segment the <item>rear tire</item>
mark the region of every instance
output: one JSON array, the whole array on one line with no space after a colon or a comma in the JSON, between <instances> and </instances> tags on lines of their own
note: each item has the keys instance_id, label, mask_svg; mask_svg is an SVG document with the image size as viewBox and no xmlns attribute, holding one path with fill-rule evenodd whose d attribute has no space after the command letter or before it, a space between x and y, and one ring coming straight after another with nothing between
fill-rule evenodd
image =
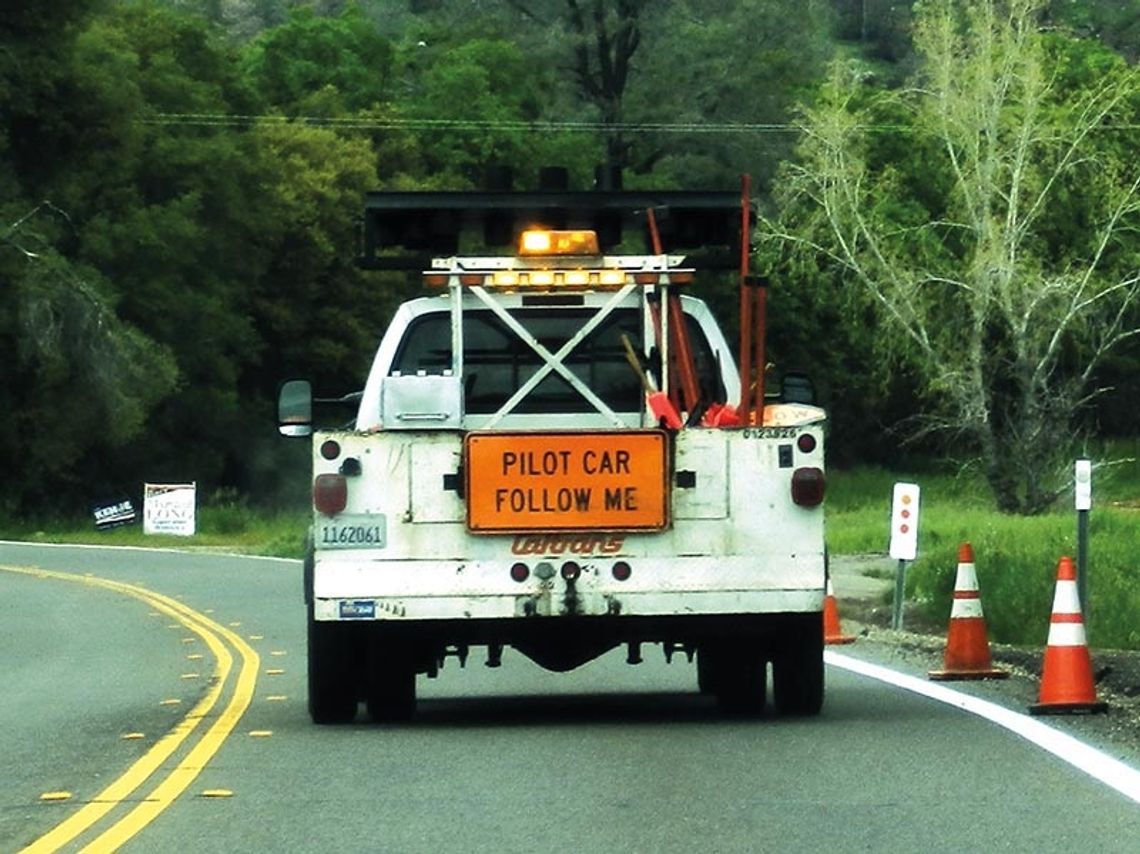
<instances>
[{"instance_id":1,"label":"rear tire","mask_svg":"<svg viewBox=\"0 0 1140 854\"><path fill-rule=\"evenodd\" d=\"M775 650L772 658L774 704L779 714L793 716L817 716L822 708L824 693L823 634L821 615L812 615L802 620L797 629L789 633L786 643Z\"/></svg>"},{"instance_id":2,"label":"rear tire","mask_svg":"<svg viewBox=\"0 0 1140 854\"><path fill-rule=\"evenodd\" d=\"M315 621L310 604L308 626L308 696L310 717L315 724L348 724L354 719L357 708L355 653L350 627L340 623Z\"/></svg>"}]
</instances>

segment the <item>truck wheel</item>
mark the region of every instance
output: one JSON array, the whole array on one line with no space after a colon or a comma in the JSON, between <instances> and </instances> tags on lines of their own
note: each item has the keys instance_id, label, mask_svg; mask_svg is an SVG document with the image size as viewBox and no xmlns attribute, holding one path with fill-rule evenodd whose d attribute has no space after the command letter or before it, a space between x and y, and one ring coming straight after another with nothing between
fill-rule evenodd
<instances>
[{"instance_id":1,"label":"truck wheel","mask_svg":"<svg viewBox=\"0 0 1140 854\"><path fill-rule=\"evenodd\" d=\"M814 615L803 621L802 625L779 650L775 651L772 658L773 674L774 704L778 712L783 715L808 716L820 714L824 693L823 637L821 617Z\"/></svg>"},{"instance_id":2,"label":"truck wheel","mask_svg":"<svg viewBox=\"0 0 1140 854\"><path fill-rule=\"evenodd\" d=\"M374 641L370 646L367 693L365 697L367 712L375 723L405 721L413 717L416 701L416 671L408 655L393 652L393 643Z\"/></svg>"},{"instance_id":3,"label":"truck wheel","mask_svg":"<svg viewBox=\"0 0 1140 854\"><path fill-rule=\"evenodd\" d=\"M763 710L766 699L766 663L760 650L748 647L742 649L726 645L719 645L712 647L703 647L698 652L698 685L703 692L707 690L715 695L720 709L728 714L747 715L758 714Z\"/></svg>"},{"instance_id":4,"label":"truck wheel","mask_svg":"<svg viewBox=\"0 0 1140 854\"><path fill-rule=\"evenodd\" d=\"M337 623L315 621L310 605L308 627L308 688L309 710L312 721L317 724L340 724L352 722L357 708L356 683L354 668L354 650L348 627Z\"/></svg>"}]
</instances>

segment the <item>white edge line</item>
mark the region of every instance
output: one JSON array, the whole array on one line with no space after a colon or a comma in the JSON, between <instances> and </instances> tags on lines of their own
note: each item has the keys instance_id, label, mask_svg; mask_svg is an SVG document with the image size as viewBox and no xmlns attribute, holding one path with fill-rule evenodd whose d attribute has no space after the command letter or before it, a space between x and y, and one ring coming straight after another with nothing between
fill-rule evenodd
<instances>
[{"instance_id":1,"label":"white edge line","mask_svg":"<svg viewBox=\"0 0 1140 854\"><path fill-rule=\"evenodd\" d=\"M220 551L208 551L209 547L192 548L156 547L102 544L59 543L0 540L0 545L34 548L65 548L153 552L192 555L212 555L222 557L232 557L253 560L295 563L302 563L298 559Z\"/></svg>"},{"instance_id":2,"label":"white edge line","mask_svg":"<svg viewBox=\"0 0 1140 854\"><path fill-rule=\"evenodd\" d=\"M995 723L1043 749L1115 790L1136 803L1140 803L1140 771L1089 745L1040 721L985 700L958 692L949 688L828 650L823 654L826 663L927 697L960 709Z\"/></svg>"}]
</instances>

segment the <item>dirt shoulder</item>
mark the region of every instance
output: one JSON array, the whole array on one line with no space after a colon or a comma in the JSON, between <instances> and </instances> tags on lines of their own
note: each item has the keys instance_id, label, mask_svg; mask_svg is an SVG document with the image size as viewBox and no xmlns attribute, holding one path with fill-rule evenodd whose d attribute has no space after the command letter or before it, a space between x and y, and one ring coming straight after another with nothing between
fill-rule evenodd
<instances>
[{"instance_id":1,"label":"dirt shoulder","mask_svg":"<svg viewBox=\"0 0 1140 854\"><path fill-rule=\"evenodd\" d=\"M870 658L898 669L919 674L942 668L948 624L932 625L912 607L904 608L902 632L890 629L896 561L877 556L831 557L831 570L833 587L844 633L858 638L854 644L828 648ZM1093 743L1136 767L1140 767L1140 652L1131 651L1091 649L1098 699L1109 703L1108 714L1051 716L1042 719ZM1041 647L1031 648L998 644L989 645L994 666L1011 672L1008 680L962 683L952 683L956 686L978 686L975 690L1002 704L1024 711L1038 699L1045 638Z\"/></svg>"}]
</instances>

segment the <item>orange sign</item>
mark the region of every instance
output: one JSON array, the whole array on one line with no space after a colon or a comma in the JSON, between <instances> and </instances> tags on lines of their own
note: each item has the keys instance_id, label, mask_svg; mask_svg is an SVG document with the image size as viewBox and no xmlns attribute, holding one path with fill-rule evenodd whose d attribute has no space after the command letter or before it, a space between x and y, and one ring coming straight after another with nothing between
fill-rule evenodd
<instances>
[{"instance_id":1,"label":"orange sign","mask_svg":"<svg viewBox=\"0 0 1140 854\"><path fill-rule=\"evenodd\" d=\"M617 431L609 432L508 433L504 432L468 433L465 442L467 525L472 532L487 533L569 530L660 530L668 524L668 508L666 434L661 431Z\"/></svg>"}]
</instances>

